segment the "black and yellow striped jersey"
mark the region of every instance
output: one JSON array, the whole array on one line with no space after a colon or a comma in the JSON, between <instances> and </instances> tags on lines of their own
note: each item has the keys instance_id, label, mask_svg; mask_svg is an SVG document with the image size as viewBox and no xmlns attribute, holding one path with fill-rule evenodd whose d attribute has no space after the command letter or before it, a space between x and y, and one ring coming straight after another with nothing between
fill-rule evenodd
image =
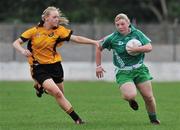
<instances>
[{"instance_id":1,"label":"black and yellow striped jersey","mask_svg":"<svg viewBox=\"0 0 180 130\"><path fill-rule=\"evenodd\" d=\"M32 55L32 56L28 58L28 61L30 65L32 65L34 61L35 61L41 64L50 64L55 63L59 61L62 61L62 58L60 54L56 52L56 47L60 47L63 45L63 41L69 41L70 37L73 31L62 26L58 26L57 28L47 30L46 28L42 27L33 27L27 30L23 33L22 32L21 38L23 41L24 42L28 41L28 49L31 51Z\"/></svg>"}]
</instances>

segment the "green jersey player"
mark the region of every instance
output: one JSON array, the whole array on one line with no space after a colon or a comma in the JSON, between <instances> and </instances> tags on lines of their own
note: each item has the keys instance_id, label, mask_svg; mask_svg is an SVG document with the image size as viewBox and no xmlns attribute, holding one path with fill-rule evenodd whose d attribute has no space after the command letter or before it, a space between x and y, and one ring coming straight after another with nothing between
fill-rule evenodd
<instances>
[{"instance_id":1,"label":"green jersey player","mask_svg":"<svg viewBox=\"0 0 180 130\"><path fill-rule=\"evenodd\" d=\"M156 106L155 99L153 95L152 87L151 82L152 78L147 67L144 64L144 54L151 51L152 50L151 41L146 35L132 25L131 24L129 19L127 15L120 13L122 14L118 14L115 18L115 25L117 30L115 31L111 34L102 39L100 47L96 49L96 65L97 63L96 71L96 75L99 79L103 77L104 70L101 65L101 51L104 49L112 50L113 52L113 63L116 67L116 81L118 84L123 97L123 98L129 102L129 104L133 110L138 110L138 104L135 98L137 94L137 89L139 90L145 102L146 107L148 115L149 115L150 122L153 124L160 124L160 122L157 118L156 111ZM140 42L142 46L137 46L137 44L133 43L132 44L132 45L127 47L127 43L134 39ZM132 54L136 54L137 55L132 55Z\"/></svg>"}]
</instances>

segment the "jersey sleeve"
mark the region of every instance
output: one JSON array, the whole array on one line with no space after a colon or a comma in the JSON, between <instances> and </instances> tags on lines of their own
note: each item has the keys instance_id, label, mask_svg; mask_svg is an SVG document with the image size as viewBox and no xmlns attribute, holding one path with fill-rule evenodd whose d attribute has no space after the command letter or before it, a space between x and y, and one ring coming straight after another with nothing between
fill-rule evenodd
<instances>
[{"instance_id":1,"label":"jersey sleeve","mask_svg":"<svg viewBox=\"0 0 180 130\"><path fill-rule=\"evenodd\" d=\"M100 42L100 46L101 45L103 49L108 49L110 52L111 48L111 41L113 34L113 33L109 35L105 37L104 37L102 42Z\"/></svg>"},{"instance_id":2,"label":"jersey sleeve","mask_svg":"<svg viewBox=\"0 0 180 130\"><path fill-rule=\"evenodd\" d=\"M73 31L62 26L60 26L58 31L59 33L59 42L65 41L69 41L71 36L73 32Z\"/></svg>"},{"instance_id":3,"label":"jersey sleeve","mask_svg":"<svg viewBox=\"0 0 180 130\"><path fill-rule=\"evenodd\" d=\"M31 28L22 33L20 38L21 38L23 42L27 42L25 41L30 40L33 35L36 31L36 27L32 27L34 28Z\"/></svg>"},{"instance_id":4,"label":"jersey sleeve","mask_svg":"<svg viewBox=\"0 0 180 130\"><path fill-rule=\"evenodd\" d=\"M138 35L139 39L143 45L145 45L151 43L151 41L144 33L139 30L138 31Z\"/></svg>"}]
</instances>

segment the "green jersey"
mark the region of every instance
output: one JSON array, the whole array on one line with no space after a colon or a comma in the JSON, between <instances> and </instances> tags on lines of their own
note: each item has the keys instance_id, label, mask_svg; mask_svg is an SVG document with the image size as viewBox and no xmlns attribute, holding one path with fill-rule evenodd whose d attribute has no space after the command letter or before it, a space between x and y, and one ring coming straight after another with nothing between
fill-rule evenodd
<instances>
[{"instance_id":1,"label":"green jersey","mask_svg":"<svg viewBox=\"0 0 180 130\"><path fill-rule=\"evenodd\" d=\"M113 63L116 67L121 68L125 67L126 66L131 66L137 64L142 64L144 60L144 53L141 53L135 56L130 55L127 53L126 46L127 42L132 39L136 39L140 41L142 44L143 45L149 44L151 41L146 35L139 30L134 27L135 26L130 25L131 32L127 35L125 36L120 33L117 31L116 31L104 38L104 39L101 43L102 48L105 49L111 50L112 48L113 54Z\"/></svg>"}]
</instances>

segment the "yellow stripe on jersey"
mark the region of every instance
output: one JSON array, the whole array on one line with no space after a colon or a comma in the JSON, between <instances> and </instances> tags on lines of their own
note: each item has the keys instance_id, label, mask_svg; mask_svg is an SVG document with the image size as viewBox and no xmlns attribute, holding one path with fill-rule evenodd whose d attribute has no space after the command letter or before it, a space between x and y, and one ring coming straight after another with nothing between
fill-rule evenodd
<instances>
[{"instance_id":1,"label":"yellow stripe on jersey","mask_svg":"<svg viewBox=\"0 0 180 130\"><path fill-rule=\"evenodd\" d=\"M21 39L24 41L29 40L28 47L29 50L32 51L33 56L28 58L28 61L30 65L32 65L34 60L41 64L49 64L54 63L60 61L62 61L62 58L60 54L56 52L56 47L60 47L63 45L63 41L69 41L72 31L62 26L57 27L59 28L47 30L43 27L34 27L29 29L23 33L22 32Z\"/></svg>"}]
</instances>

